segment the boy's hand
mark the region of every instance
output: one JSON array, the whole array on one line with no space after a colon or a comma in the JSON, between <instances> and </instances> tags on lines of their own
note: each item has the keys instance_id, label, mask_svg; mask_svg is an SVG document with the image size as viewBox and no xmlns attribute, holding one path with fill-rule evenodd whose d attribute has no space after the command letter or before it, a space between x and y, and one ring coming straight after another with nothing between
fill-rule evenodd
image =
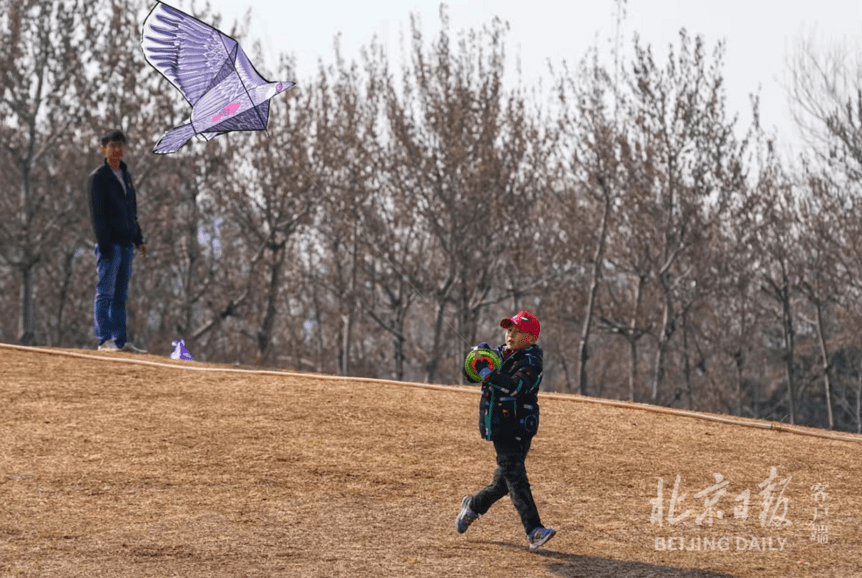
<instances>
[{"instance_id":1,"label":"boy's hand","mask_svg":"<svg viewBox=\"0 0 862 578\"><path fill-rule=\"evenodd\" d=\"M490 360L486 359L480 359L475 362L474 367L479 374L482 378L483 382L487 382L488 379L493 372Z\"/></svg>"}]
</instances>

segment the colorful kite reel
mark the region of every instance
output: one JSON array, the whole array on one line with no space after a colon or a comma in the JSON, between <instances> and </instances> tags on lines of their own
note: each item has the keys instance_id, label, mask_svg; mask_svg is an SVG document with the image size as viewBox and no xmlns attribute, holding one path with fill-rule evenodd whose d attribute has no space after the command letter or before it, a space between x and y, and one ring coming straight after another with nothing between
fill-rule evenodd
<instances>
[{"instance_id":1,"label":"colorful kite reel","mask_svg":"<svg viewBox=\"0 0 862 578\"><path fill-rule=\"evenodd\" d=\"M500 369L502 365L502 359L498 352L491 349L481 348L470 350L465 360L464 369L466 374L475 381L482 381L482 378L475 366L481 361L484 360L489 361L492 371L496 371Z\"/></svg>"}]
</instances>

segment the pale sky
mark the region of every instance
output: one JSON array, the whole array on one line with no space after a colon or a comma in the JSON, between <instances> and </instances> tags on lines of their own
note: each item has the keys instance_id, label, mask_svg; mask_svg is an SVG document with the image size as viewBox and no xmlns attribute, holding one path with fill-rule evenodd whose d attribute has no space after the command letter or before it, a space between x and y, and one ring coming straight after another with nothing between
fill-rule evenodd
<instances>
[{"instance_id":1,"label":"pale sky","mask_svg":"<svg viewBox=\"0 0 862 578\"><path fill-rule=\"evenodd\" d=\"M663 64L669 45L678 46L678 31L684 26L692 37L698 33L705 38L709 52L721 38L726 41L724 74L729 112L738 113L743 126L750 122L749 94L760 89L763 125L776 128L782 141L796 138L783 85L786 79L786 60L798 37L815 35L822 42L845 40L862 47L862 0L628 0L621 32L624 48L630 56L633 34L638 33L643 44L651 44L659 62ZM311 2L287 2L283 0L209 0L213 10L223 16L223 29L252 9L249 37L261 41L266 60L257 67L262 71L274 71L277 53L293 54L297 61L297 81L310 80L315 74L318 60L333 62L333 38L340 33L343 52L347 60L357 59L360 46L369 44L375 33L388 52L391 64L400 61L402 35L407 37L410 13L419 14L427 43L439 30L439 0L374 0L367 2L340 0L315 0ZM537 83L541 77L548 88L547 61L577 63L591 45L598 45L609 60L616 26L617 3L612 0L574 1L554 0L449 1L450 31L472 28L478 30L495 16L509 22L510 30L506 38L508 70L514 74L515 56L520 57L524 84ZM189 10L183 2L167 0L171 4Z\"/></svg>"}]
</instances>

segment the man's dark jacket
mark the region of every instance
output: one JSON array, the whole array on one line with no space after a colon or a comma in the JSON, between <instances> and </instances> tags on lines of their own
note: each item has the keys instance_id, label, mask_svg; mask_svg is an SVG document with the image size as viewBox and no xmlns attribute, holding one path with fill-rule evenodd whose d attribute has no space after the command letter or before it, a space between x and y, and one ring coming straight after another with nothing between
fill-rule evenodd
<instances>
[{"instance_id":1,"label":"man's dark jacket","mask_svg":"<svg viewBox=\"0 0 862 578\"><path fill-rule=\"evenodd\" d=\"M480 401L479 430L485 440L503 440L531 438L537 432L539 423L539 410L537 394L541 383L543 370L543 353L540 347L534 344L526 348L511 352L503 345L495 349L503 359L502 367L491 375L488 381L482 385L482 395ZM489 348L485 342L476 347ZM469 382L475 381L465 374Z\"/></svg>"},{"instance_id":2,"label":"man's dark jacket","mask_svg":"<svg viewBox=\"0 0 862 578\"><path fill-rule=\"evenodd\" d=\"M139 246L145 242L137 219L136 196L131 176L124 161L119 163L125 185L125 191L105 159L104 164L92 172L87 182L88 202L91 226L102 255L108 258L112 252L112 245L117 244L127 247L133 245Z\"/></svg>"}]
</instances>

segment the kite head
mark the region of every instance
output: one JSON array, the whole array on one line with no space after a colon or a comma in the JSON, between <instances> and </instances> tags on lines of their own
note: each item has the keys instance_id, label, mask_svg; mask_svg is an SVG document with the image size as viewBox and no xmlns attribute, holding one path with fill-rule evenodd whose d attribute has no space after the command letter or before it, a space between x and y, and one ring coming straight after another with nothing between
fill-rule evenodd
<instances>
[{"instance_id":1,"label":"kite head","mask_svg":"<svg viewBox=\"0 0 862 578\"><path fill-rule=\"evenodd\" d=\"M274 96L292 87L296 83L289 81L284 81L282 82L278 82L275 87L275 90L272 96Z\"/></svg>"},{"instance_id":2,"label":"kite head","mask_svg":"<svg viewBox=\"0 0 862 578\"><path fill-rule=\"evenodd\" d=\"M252 91L252 100L256 103L262 103L293 86L295 83L287 81L274 83L276 82L263 84Z\"/></svg>"}]
</instances>

